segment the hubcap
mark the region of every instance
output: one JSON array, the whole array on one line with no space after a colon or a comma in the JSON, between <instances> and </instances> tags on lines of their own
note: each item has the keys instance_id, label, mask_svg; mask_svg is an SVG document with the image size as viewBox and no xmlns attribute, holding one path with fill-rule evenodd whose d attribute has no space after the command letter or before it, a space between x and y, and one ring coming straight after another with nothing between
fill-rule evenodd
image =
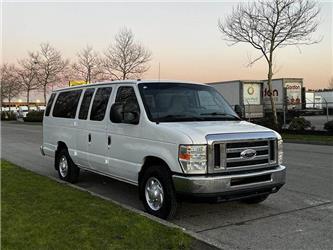
<instances>
[{"instance_id":1,"label":"hubcap","mask_svg":"<svg viewBox=\"0 0 333 250\"><path fill-rule=\"evenodd\" d=\"M164 194L162 186L158 179L154 177L150 177L146 183L145 188L145 196L147 203L152 210L156 211L160 209L162 207L164 199Z\"/></svg>"},{"instance_id":2,"label":"hubcap","mask_svg":"<svg viewBox=\"0 0 333 250\"><path fill-rule=\"evenodd\" d=\"M59 163L59 171L61 176L65 178L67 176L68 170L68 164L67 160L65 156L61 156Z\"/></svg>"}]
</instances>

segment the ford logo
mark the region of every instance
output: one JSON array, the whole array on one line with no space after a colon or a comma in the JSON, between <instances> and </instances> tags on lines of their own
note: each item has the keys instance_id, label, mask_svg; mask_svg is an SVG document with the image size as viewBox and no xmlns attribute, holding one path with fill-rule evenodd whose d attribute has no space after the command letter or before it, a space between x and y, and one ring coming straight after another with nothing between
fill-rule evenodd
<instances>
[{"instance_id":1,"label":"ford logo","mask_svg":"<svg viewBox=\"0 0 333 250\"><path fill-rule=\"evenodd\" d=\"M252 149L247 149L243 151L242 151L240 155L241 157L242 158L247 159L251 159L255 157L256 155L256 151Z\"/></svg>"}]
</instances>

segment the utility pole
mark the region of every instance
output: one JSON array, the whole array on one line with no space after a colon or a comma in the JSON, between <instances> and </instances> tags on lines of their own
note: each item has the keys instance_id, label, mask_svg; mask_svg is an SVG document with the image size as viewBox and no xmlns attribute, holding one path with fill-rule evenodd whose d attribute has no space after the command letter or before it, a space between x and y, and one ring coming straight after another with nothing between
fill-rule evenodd
<instances>
[{"instance_id":1,"label":"utility pole","mask_svg":"<svg viewBox=\"0 0 333 250\"><path fill-rule=\"evenodd\" d=\"M158 79L160 82L160 63L159 61L158 68Z\"/></svg>"}]
</instances>

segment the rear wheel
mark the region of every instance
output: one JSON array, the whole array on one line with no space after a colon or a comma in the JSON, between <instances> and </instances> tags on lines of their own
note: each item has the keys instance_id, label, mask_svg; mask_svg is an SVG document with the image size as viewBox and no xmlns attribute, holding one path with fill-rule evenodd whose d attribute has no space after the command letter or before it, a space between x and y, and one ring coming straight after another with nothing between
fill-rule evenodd
<instances>
[{"instance_id":1,"label":"rear wheel","mask_svg":"<svg viewBox=\"0 0 333 250\"><path fill-rule=\"evenodd\" d=\"M70 157L68 151L64 148L59 150L61 151L57 154L56 163L58 174L60 179L71 183L75 183L77 181L79 174L79 169L74 163Z\"/></svg>"},{"instance_id":2,"label":"rear wheel","mask_svg":"<svg viewBox=\"0 0 333 250\"><path fill-rule=\"evenodd\" d=\"M248 198L241 200L245 203L250 204L255 204L260 203L264 201L268 198L269 195L259 195L261 196L250 197L252 198Z\"/></svg>"},{"instance_id":3,"label":"rear wheel","mask_svg":"<svg viewBox=\"0 0 333 250\"><path fill-rule=\"evenodd\" d=\"M163 167L157 166L152 166L143 173L140 184L139 190L142 201L145 208L147 212L157 217L164 219L168 219L172 218L175 214L177 207L177 202L171 176L168 170Z\"/></svg>"}]
</instances>

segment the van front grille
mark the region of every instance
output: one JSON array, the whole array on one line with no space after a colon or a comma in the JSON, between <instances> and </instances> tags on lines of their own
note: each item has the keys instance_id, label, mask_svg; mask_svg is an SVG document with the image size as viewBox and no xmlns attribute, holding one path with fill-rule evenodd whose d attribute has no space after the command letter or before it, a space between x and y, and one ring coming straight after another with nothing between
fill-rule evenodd
<instances>
[{"instance_id":1,"label":"van front grille","mask_svg":"<svg viewBox=\"0 0 333 250\"><path fill-rule=\"evenodd\" d=\"M276 163L276 140L250 140L252 141L222 142L214 142L214 151L213 155L214 159L214 171L227 171L246 170L251 169L268 167L272 164Z\"/></svg>"}]
</instances>

